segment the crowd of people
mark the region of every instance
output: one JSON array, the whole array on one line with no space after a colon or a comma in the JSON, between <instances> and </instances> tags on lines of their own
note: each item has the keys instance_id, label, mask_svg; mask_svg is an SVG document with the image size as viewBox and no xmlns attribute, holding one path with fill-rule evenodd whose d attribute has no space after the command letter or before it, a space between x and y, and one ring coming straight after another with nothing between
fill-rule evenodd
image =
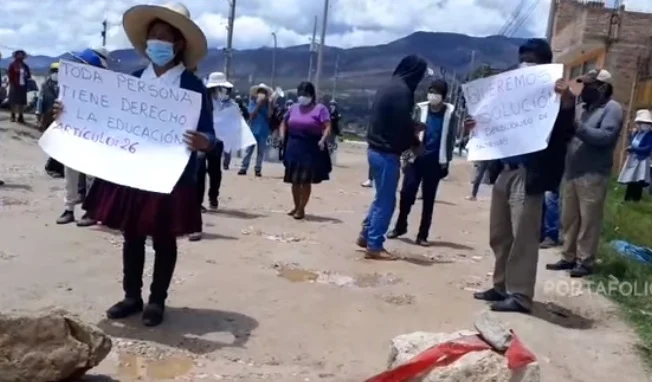
<instances>
[{"instance_id":1,"label":"crowd of people","mask_svg":"<svg viewBox=\"0 0 652 382\"><path fill-rule=\"evenodd\" d=\"M615 151L624 120L623 107L613 99L613 78L607 70L592 70L573 80L580 90L571 92L570 80L560 79L555 82L554 90L558 95L561 105L545 150L529 154L477 163L469 201L476 200L480 185L486 176L492 185L489 231L489 243L495 255L492 288L473 294L476 299L490 302L492 311L531 312L536 281L539 249L561 246L562 259L545 267L552 271L568 271L571 277L584 277L594 272L605 203ZM413 114L415 90L426 74L426 61L416 56L408 56L398 65L391 80L377 92L367 137L369 169L368 179L361 185L375 188L375 196L364 222L356 244L365 249L367 259L396 260L384 247L385 238L392 239L407 234L407 217L421 187L422 210L421 223L414 242L418 245L427 246L438 182L447 176L452 157L454 139L451 135L449 115L453 106L445 103L447 88L445 81L436 79L430 83L426 101L417 105L417 118ZM641 110L637 114L627 150L629 154L618 181L627 185L626 201L638 201L645 186L650 184L650 154L652 150L652 116L649 110ZM553 53L547 41L540 39L530 39L520 47L518 56L519 68L552 63ZM396 194L401 171L403 175L397 219L393 230L387 231L396 205ZM472 134L477 124L472 115L463 122L463 128Z\"/></svg>"},{"instance_id":2,"label":"crowd of people","mask_svg":"<svg viewBox=\"0 0 652 382\"><path fill-rule=\"evenodd\" d=\"M234 86L223 72L212 72L203 81L194 72L207 51L206 37L184 6L137 5L126 11L123 18L125 32L134 49L150 60L148 66L132 74L148 81L201 93L203 97L197 127L184 133L184 142L192 153L182 175L170 194L160 194L113 183L81 173L50 158L45 165L49 175L65 179L64 211L56 223L65 224L74 222L83 227L99 224L122 232L124 240L122 250L124 298L108 309L108 318L119 319L142 312L142 323L154 327L163 321L167 294L177 260L177 238L187 235L192 242L202 239L202 212L218 209L223 170L229 170L232 155L215 134L213 113L237 107L251 128L256 144L245 149L238 175L246 176L255 151L254 174L260 178L268 144L277 145L285 168L283 181L290 185L292 205L287 214L299 220L305 217L313 186L328 180L332 169L330 151L339 132L340 115L334 100L327 106L319 103L314 84L302 81L296 89L297 99L281 102L277 92L265 84L254 85L245 97L236 96ZM530 312L537 273L539 247L563 245L561 260L546 267L554 271L568 270L573 278L586 276L593 272L614 151L624 119L621 105L611 99L614 81L607 70L592 70L576 80L582 93L572 93L567 80L559 79L553 88L560 98L560 109L545 150L524 155L479 163L469 200L475 200L485 173L493 185L489 226L489 243L496 257L491 288L474 294L474 298L490 302L494 311ZM414 243L427 247L439 182L448 175L453 156L457 123L453 120L454 106L448 102L448 84L444 79L431 77L426 60L414 54L401 60L389 81L378 89L372 108L367 138L369 174L364 186L373 186L376 192L356 242L369 260L396 260L384 247L385 240L397 238L408 233L408 217L417 199L422 199L421 219ZM652 148L652 114L648 111L639 111L636 118L637 128L632 134L629 157L618 179L628 187L626 200L640 201L642 189L650 183L649 159ZM54 63L42 88L36 110L43 131L60 116L65 107L58 97L58 64ZM12 120L23 124L24 79L29 77L29 70L23 63L24 54L17 54L10 70L12 89ZM530 39L519 48L519 67L552 63L552 52L546 40ZM155 253L153 278L147 303L142 297L145 239L151 236ZM76 62L107 69L109 53L101 49L87 49L72 56ZM415 104L415 90L424 79L428 81L426 99ZM397 204L397 189L403 173L397 220L392 230L388 230ZM471 115L462 125L472 134L477 124ZM83 215L76 221L74 208L82 203ZM207 195L208 209L203 204Z\"/></svg>"},{"instance_id":3,"label":"crowd of people","mask_svg":"<svg viewBox=\"0 0 652 382\"><path fill-rule=\"evenodd\" d=\"M298 220L305 217L313 185L328 180L332 169L331 154L336 144L335 138L339 133L340 114L334 100L327 106L319 103L314 85L308 81L298 84L296 102L288 97L283 102L277 91L264 84L252 86L247 97L238 96L224 73L212 72L203 80L196 75L197 66L207 52L207 42L203 31L191 19L188 9L180 4L166 6L138 5L126 11L123 18L125 32L134 49L148 59L149 64L132 75L165 86L176 87L200 93L203 97L197 128L184 132L184 141L191 153L183 174L170 194L155 193L117 184L82 173L51 158L46 161L45 170L51 176L65 180L64 212L55 220L59 224L76 223L80 228L98 224L122 232L124 240L122 249L124 298L106 310L110 319L118 319L142 312L142 323L147 326L158 326L164 318L165 302L177 259L177 238L187 235L190 241L202 240L202 213L209 210L202 205L207 195L209 209L217 211L223 170L229 170L232 154L216 136L213 121L213 113L237 107L250 128L257 143L245 149L238 175L246 175L255 150L254 174L261 177L268 145L275 145L285 166L284 182L290 185L292 205L287 214ZM59 96L58 74L59 64L53 63L39 94L36 112L41 131L45 131L61 114L65 107ZM24 62L25 53L16 52L14 64L10 67L12 122L24 123L23 107L25 103L24 81L31 76ZM155 255L153 278L147 303L142 296L142 280L145 257L145 239L151 236ZM99 47L72 54L72 61L108 70L109 52ZM74 208L80 204L84 213L79 220L75 218Z\"/></svg>"}]
</instances>

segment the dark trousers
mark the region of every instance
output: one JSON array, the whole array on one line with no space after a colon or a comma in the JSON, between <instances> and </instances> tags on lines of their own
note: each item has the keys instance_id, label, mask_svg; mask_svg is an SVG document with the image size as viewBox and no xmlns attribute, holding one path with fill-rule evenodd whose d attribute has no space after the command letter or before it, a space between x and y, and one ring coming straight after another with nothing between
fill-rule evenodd
<instances>
[{"instance_id":1,"label":"dark trousers","mask_svg":"<svg viewBox=\"0 0 652 382\"><path fill-rule=\"evenodd\" d=\"M412 207L415 203L420 184L421 185L423 198L422 205L422 212L420 225L417 237L423 240L427 240L431 224L437 190L442 175L441 170L437 155L419 156L412 164L408 164L405 168L400 196L399 209L399 213L395 228L396 232L406 232L408 225L408 217Z\"/></svg>"},{"instance_id":2,"label":"dark trousers","mask_svg":"<svg viewBox=\"0 0 652 382\"><path fill-rule=\"evenodd\" d=\"M206 177L208 174L209 181L208 196L210 201L215 201L218 199L222 178L222 170L221 163L223 152L223 144L219 141L216 147L213 151L206 153L205 159L200 159L197 188L198 194L198 200L202 205L206 189Z\"/></svg>"},{"instance_id":3,"label":"dark trousers","mask_svg":"<svg viewBox=\"0 0 652 382\"><path fill-rule=\"evenodd\" d=\"M149 300L150 303L164 304L173 275L177 259L177 244L175 236L162 236L158 237L153 237L153 246L155 253L154 267ZM145 250L146 236L132 235L125 233L123 247L123 287L126 298L135 299L142 299L141 291L143 284L142 280L145 262Z\"/></svg>"},{"instance_id":4,"label":"dark trousers","mask_svg":"<svg viewBox=\"0 0 652 382\"><path fill-rule=\"evenodd\" d=\"M642 199L643 190L647 184L644 182L634 182L632 183L628 183L626 187L625 195L624 200L627 201L632 201L637 202Z\"/></svg>"}]
</instances>

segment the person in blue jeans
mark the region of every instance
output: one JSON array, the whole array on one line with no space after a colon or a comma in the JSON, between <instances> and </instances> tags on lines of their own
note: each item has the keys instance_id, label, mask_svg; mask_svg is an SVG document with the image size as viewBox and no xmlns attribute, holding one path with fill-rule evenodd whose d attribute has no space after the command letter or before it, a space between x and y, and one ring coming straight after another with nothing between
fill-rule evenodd
<instances>
[{"instance_id":1,"label":"person in blue jeans","mask_svg":"<svg viewBox=\"0 0 652 382\"><path fill-rule=\"evenodd\" d=\"M416 55L409 55L401 60L389 81L377 91L371 113L371 122L367 133L368 153L368 160L375 189L375 197L363 222L362 229L356 242L358 246L366 249L365 258L376 260L394 260L395 258L384 249L385 238L396 203L396 195L400 174L400 157L403 152L419 144L417 132L424 129L423 124L415 122L412 117L414 109L414 93L419 83L423 80L428 70L426 60Z\"/></svg>"},{"instance_id":2,"label":"person in blue jeans","mask_svg":"<svg viewBox=\"0 0 652 382\"><path fill-rule=\"evenodd\" d=\"M270 123L273 113L273 108L270 99L273 90L268 86L264 84L259 84L251 88L251 99L248 106L250 126L257 144L248 147L245 152L238 175L246 175L255 147L256 149L256 160L254 169L256 178L262 176L262 167L267 141L271 131L270 127Z\"/></svg>"},{"instance_id":3,"label":"person in blue jeans","mask_svg":"<svg viewBox=\"0 0 652 382\"><path fill-rule=\"evenodd\" d=\"M559 203L560 199L558 190L556 191L546 191L544 195L544 201L542 227L542 240L540 244L540 248L545 249L555 247L560 245L560 239L559 235L560 229L560 214Z\"/></svg>"}]
</instances>

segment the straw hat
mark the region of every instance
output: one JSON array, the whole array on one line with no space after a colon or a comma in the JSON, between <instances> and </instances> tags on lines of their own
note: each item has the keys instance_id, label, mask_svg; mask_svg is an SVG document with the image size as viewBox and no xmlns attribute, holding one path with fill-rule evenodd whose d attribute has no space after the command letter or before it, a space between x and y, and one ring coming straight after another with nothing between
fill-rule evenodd
<instances>
[{"instance_id":1,"label":"straw hat","mask_svg":"<svg viewBox=\"0 0 652 382\"><path fill-rule=\"evenodd\" d=\"M175 4L167 4L162 6L156 5L137 5L127 10L123 16L123 26L126 34L135 50L145 56L148 29L151 23L156 20L160 20L169 24L180 31L185 40L185 49L183 62L186 67L194 67L207 54L207 41L204 34L197 24L191 20L189 10L182 4L177 3Z\"/></svg>"},{"instance_id":2,"label":"straw hat","mask_svg":"<svg viewBox=\"0 0 652 382\"><path fill-rule=\"evenodd\" d=\"M225 73L219 72L213 72L210 73L206 82L206 87L209 88L221 87L228 88L233 88L233 84L227 81Z\"/></svg>"},{"instance_id":3,"label":"straw hat","mask_svg":"<svg viewBox=\"0 0 652 382\"><path fill-rule=\"evenodd\" d=\"M263 83L260 83L260 84L252 86L250 89L250 95L253 96L257 94L260 89L265 90L270 97L274 91L271 87Z\"/></svg>"},{"instance_id":4,"label":"straw hat","mask_svg":"<svg viewBox=\"0 0 652 382\"><path fill-rule=\"evenodd\" d=\"M648 123L652 124L652 112L649 111L651 110L643 109L642 110L638 110L636 114L635 123Z\"/></svg>"}]
</instances>

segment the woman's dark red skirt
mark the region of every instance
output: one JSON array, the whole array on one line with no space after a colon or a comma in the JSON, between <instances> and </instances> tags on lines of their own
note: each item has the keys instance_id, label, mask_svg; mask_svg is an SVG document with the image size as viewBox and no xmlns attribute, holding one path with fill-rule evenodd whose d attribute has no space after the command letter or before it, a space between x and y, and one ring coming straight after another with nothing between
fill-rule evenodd
<instances>
[{"instance_id":1,"label":"woman's dark red skirt","mask_svg":"<svg viewBox=\"0 0 652 382\"><path fill-rule=\"evenodd\" d=\"M202 218L195 185L177 185L170 194L165 194L150 192L119 185L96 178L85 200L83 207L90 216L106 227L135 235L149 236L172 235L176 237L202 231Z\"/></svg>"}]
</instances>

